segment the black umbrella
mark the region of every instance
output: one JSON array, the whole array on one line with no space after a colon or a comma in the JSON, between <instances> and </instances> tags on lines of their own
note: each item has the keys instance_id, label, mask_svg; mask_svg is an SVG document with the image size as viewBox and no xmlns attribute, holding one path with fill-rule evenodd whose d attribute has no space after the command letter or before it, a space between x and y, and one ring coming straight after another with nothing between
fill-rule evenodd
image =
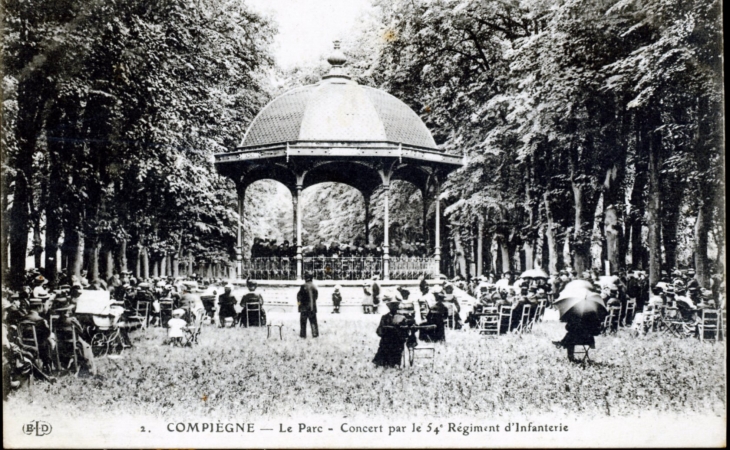
<instances>
[{"instance_id":1,"label":"black umbrella","mask_svg":"<svg viewBox=\"0 0 730 450\"><path fill-rule=\"evenodd\" d=\"M590 289L592 287L591 283L581 280L576 280L569 283L561 292L559 297L554 303L560 314L560 321L567 322L570 318L584 320L590 318L594 320L602 321L607 316L607 309L600 295Z\"/></svg>"}]
</instances>

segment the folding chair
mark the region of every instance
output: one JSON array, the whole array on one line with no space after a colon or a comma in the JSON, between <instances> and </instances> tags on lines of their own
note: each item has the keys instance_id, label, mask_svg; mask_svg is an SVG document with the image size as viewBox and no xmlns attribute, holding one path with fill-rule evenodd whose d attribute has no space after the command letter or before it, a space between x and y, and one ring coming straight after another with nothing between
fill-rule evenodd
<instances>
[{"instance_id":1,"label":"folding chair","mask_svg":"<svg viewBox=\"0 0 730 450\"><path fill-rule=\"evenodd\" d=\"M431 359L433 369L435 365L435 345L431 343L427 344L419 340L417 347L406 347L401 360L404 367L406 366L406 352L408 359L409 366L413 366L416 358L416 354L423 354L423 358ZM419 329L432 331L436 329L436 325L424 325L419 327Z\"/></svg>"},{"instance_id":2,"label":"folding chair","mask_svg":"<svg viewBox=\"0 0 730 450\"><path fill-rule=\"evenodd\" d=\"M518 325L515 327L515 331L520 334L525 333L529 333L531 330L530 323L531 325L530 317L530 313L531 305L524 305Z\"/></svg>"},{"instance_id":3,"label":"folding chair","mask_svg":"<svg viewBox=\"0 0 730 450\"><path fill-rule=\"evenodd\" d=\"M261 305L259 303L255 303L246 303L245 306L244 312L246 316L246 326L249 327L250 325L250 318L253 312L256 317L256 323L258 327L264 325L261 323L262 315Z\"/></svg>"},{"instance_id":4,"label":"folding chair","mask_svg":"<svg viewBox=\"0 0 730 450\"><path fill-rule=\"evenodd\" d=\"M447 308L447 313L445 317L444 316L444 321L445 327L451 329L451 330L455 329L456 319L455 315L457 314L455 306L451 303L446 303L443 305Z\"/></svg>"},{"instance_id":5,"label":"folding chair","mask_svg":"<svg viewBox=\"0 0 730 450\"><path fill-rule=\"evenodd\" d=\"M511 332L511 327L512 309L510 305L501 305L499 308L499 324L500 334L507 333Z\"/></svg>"},{"instance_id":6,"label":"folding chair","mask_svg":"<svg viewBox=\"0 0 730 450\"><path fill-rule=\"evenodd\" d=\"M198 338L201 332L202 328L202 323L204 315L203 313L196 315L195 314L192 326L187 327L183 329L185 342L182 344L185 346L191 346L194 344L198 344Z\"/></svg>"},{"instance_id":7,"label":"folding chair","mask_svg":"<svg viewBox=\"0 0 730 450\"><path fill-rule=\"evenodd\" d=\"M578 344L568 348L568 357L571 361L584 363L592 361L590 357L589 352L591 348L589 344Z\"/></svg>"},{"instance_id":8,"label":"folding chair","mask_svg":"<svg viewBox=\"0 0 730 450\"><path fill-rule=\"evenodd\" d=\"M164 328L165 324L162 318L168 318L168 319L172 317L172 312L174 308L174 303L172 299L164 299L159 301L159 306L160 310L158 316L159 314L159 326Z\"/></svg>"},{"instance_id":9,"label":"folding chair","mask_svg":"<svg viewBox=\"0 0 730 450\"><path fill-rule=\"evenodd\" d=\"M70 346L72 355L69 361L68 365L69 369L72 365L74 369L74 375L78 375L79 370L78 353L81 350L77 349L79 344L77 339L76 330L73 326L59 327L57 331L56 361L59 368L63 367L60 360L60 353L62 347L66 348Z\"/></svg>"},{"instance_id":10,"label":"folding chair","mask_svg":"<svg viewBox=\"0 0 730 450\"><path fill-rule=\"evenodd\" d=\"M130 320L139 322L144 330L148 328L149 322L149 315L150 301L139 301L136 306L135 312L132 316L128 316Z\"/></svg>"},{"instance_id":11,"label":"folding chair","mask_svg":"<svg viewBox=\"0 0 730 450\"><path fill-rule=\"evenodd\" d=\"M272 327L277 327L279 330L280 340L283 340L283 336L282 332L283 324L273 324L269 323L271 324L267 324L267 340L271 335L271 331Z\"/></svg>"},{"instance_id":12,"label":"folding chair","mask_svg":"<svg viewBox=\"0 0 730 450\"><path fill-rule=\"evenodd\" d=\"M607 334L616 333L618 329L619 319L621 307L619 306L612 306L608 308L608 314L605 318L602 325L602 334L606 335Z\"/></svg>"},{"instance_id":13,"label":"folding chair","mask_svg":"<svg viewBox=\"0 0 730 450\"><path fill-rule=\"evenodd\" d=\"M480 315L477 324L478 333L489 336L500 336L500 324L499 313L495 307L484 308L484 313Z\"/></svg>"},{"instance_id":14,"label":"folding chair","mask_svg":"<svg viewBox=\"0 0 730 450\"><path fill-rule=\"evenodd\" d=\"M547 303L547 299L540 299L536 307L536 311L534 316L533 323L538 322L542 322L546 307Z\"/></svg>"},{"instance_id":15,"label":"folding chair","mask_svg":"<svg viewBox=\"0 0 730 450\"><path fill-rule=\"evenodd\" d=\"M37 335L37 332L35 323L31 321L22 321L18 323L18 328L19 342L24 350L32 352L36 366L40 368L44 366L40 357L40 347Z\"/></svg>"},{"instance_id":16,"label":"folding chair","mask_svg":"<svg viewBox=\"0 0 730 450\"><path fill-rule=\"evenodd\" d=\"M674 307L665 308L664 316L662 319L664 326L663 332L680 338L687 337L691 332L691 330L683 318L678 308Z\"/></svg>"},{"instance_id":17,"label":"folding chair","mask_svg":"<svg viewBox=\"0 0 730 450\"><path fill-rule=\"evenodd\" d=\"M718 310L710 309L703 309L701 314L700 321L698 324L698 337L700 341L708 340L717 342L720 336L719 335L721 317Z\"/></svg>"},{"instance_id":18,"label":"folding chair","mask_svg":"<svg viewBox=\"0 0 730 450\"><path fill-rule=\"evenodd\" d=\"M629 298L626 305L626 310L621 322L622 326L627 327L633 320L634 316L636 312L636 300L633 298Z\"/></svg>"}]
</instances>

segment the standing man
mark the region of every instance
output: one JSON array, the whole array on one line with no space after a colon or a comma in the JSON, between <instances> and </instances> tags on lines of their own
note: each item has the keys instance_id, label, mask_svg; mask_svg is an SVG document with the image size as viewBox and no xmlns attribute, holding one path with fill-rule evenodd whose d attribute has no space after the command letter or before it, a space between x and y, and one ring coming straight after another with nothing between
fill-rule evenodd
<instances>
[{"instance_id":1,"label":"standing man","mask_svg":"<svg viewBox=\"0 0 730 450\"><path fill-rule=\"evenodd\" d=\"M309 272L304 274L305 284L301 286L297 296L298 309L300 313L300 338L306 338L307 334L306 330L307 320L309 320L312 330L312 337L315 338L319 335L316 315L317 311L316 305L316 301L318 297L318 291L313 282L313 275Z\"/></svg>"}]
</instances>

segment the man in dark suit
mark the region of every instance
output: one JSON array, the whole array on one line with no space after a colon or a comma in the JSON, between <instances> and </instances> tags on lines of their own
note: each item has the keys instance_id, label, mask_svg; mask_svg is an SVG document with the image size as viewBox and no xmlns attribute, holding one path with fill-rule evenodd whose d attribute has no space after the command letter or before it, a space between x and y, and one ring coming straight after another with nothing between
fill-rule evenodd
<instances>
[{"instance_id":1,"label":"man in dark suit","mask_svg":"<svg viewBox=\"0 0 730 450\"><path fill-rule=\"evenodd\" d=\"M306 338L307 336L306 330L307 320L310 322L312 330L312 337L316 338L319 334L318 329L316 313L317 313L316 301L318 297L318 291L316 287L313 283L313 277L311 273L307 272L304 277L305 279L305 284L301 286L297 296L298 309L300 313L300 338Z\"/></svg>"}]
</instances>

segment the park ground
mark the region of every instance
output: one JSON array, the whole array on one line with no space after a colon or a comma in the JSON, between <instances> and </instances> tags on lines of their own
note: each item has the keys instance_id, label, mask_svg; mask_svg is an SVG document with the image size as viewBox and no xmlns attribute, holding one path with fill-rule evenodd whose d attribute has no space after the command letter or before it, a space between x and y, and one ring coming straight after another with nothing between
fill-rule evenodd
<instances>
[{"instance_id":1,"label":"park ground","mask_svg":"<svg viewBox=\"0 0 730 450\"><path fill-rule=\"evenodd\" d=\"M350 310L340 315L319 313L321 337L300 339L297 313L271 311L268 322L283 324L283 340L275 333L268 339L266 328L221 329L205 325L198 344L190 349L165 346L166 330L155 327L133 333L134 347L117 359L100 358L100 377L62 377L55 384L35 383L30 391L23 389L12 394L5 406L15 411L51 412L70 418L88 415L111 416L118 414L180 420L202 418L242 421L266 418L293 418L314 415L337 417L409 417L415 415L433 417L460 416L492 418L526 415L596 418L636 416L645 413L711 416L725 415L725 342L711 343L654 334L634 338L627 329L614 336L598 337L591 364L568 363L565 352L550 343L564 336L563 325L547 315L545 322L537 324L531 334L484 337L472 330L447 332L447 343L437 345L435 360L417 358L414 367L395 369L376 368L371 362L378 345L376 329L379 315L362 315Z\"/></svg>"}]
</instances>

